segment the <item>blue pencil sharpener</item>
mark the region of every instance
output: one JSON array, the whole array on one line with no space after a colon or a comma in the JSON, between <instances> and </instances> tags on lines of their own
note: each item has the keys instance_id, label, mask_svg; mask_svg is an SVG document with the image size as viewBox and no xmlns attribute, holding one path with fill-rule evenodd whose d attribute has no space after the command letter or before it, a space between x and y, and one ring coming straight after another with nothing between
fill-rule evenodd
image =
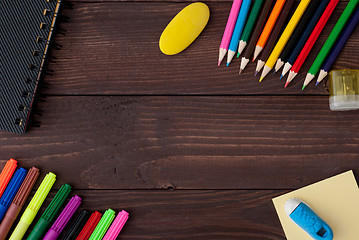
<instances>
[{"instance_id":1,"label":"blue pencil sharpener","mask_svg":"<svg viewBox=\"0 0 359 240\"><path fill-rule=\"evenodd\" d=\"M333 232L329 225L316 214L309 206L299 199L293 198L287 201L284 208L286 213L293 221L295 223L311 236L314 240L333 240Z\"/></svg>"}]
</instances>

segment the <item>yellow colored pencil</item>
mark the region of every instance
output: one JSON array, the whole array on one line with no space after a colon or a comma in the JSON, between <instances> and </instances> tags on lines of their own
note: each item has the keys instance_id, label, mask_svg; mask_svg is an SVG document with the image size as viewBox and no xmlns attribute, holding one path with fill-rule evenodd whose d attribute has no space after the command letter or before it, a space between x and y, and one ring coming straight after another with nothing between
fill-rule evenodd
<instances>
[{"instance_id":1,"label":"yellow colored pencil","mask_svg":"<svg viewBox=\"0 0 359 240\"><path fill-rule=\"evenodd\" d=\"M276 45L272 51L266 63L264 68L260 79L259 82L261 82L264 78L271 70L275 64L278 59L278 58L292 34L310 2L310 0L302 0L299 4L293 15L282 34Z\"/></svg>"}]
</instances>

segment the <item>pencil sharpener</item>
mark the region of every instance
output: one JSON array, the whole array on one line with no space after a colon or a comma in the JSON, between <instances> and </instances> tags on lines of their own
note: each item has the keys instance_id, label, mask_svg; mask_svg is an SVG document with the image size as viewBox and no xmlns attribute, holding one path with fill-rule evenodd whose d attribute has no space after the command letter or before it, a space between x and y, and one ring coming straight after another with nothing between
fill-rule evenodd
<instances>
[{"instance_id":1,"label":"pencil sharpener","mask_svg":"<svg viewBox=\"0 0 359 240\"><path fill-rule=\"evenodd\" d=\"M340 111L355 110L359 109L359 70L351 70L345 69L343 70L334 70L330 72L328 85L330 94L329 103L330 109L333 111Z\"/></svg>"},{"instance_id":2,"label":"pencil sharpener","mask_svg":"<svg viewBox=\"0 0 359 240\"><path fill-rule=\"evenodd\" d=\"M323 220L305 203L299 199L293 198L287 201L284 208L286 213L292 220L295 223L301 228L309 235L315 240L333 240L333 232L329 225Z\"/></svg>"}]
</instances>

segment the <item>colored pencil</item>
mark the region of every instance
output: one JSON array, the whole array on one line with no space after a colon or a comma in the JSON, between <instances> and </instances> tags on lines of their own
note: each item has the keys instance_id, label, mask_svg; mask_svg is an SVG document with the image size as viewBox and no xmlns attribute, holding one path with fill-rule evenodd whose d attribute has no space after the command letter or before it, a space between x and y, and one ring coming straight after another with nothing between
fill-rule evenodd
<instances>
[{"instance_id":1,"label":"colored pencil","mask_svg":"<svg viewBox=\"0 0 359 240\"><path fill-rule=\"evenodd\" d=\"M306 27L309 23L315 13L318 6L322 0L312 0L306 10L294 31L285 47L284 48L277 61L275 67L275 72L277 72L284 64L287 60L291 52L292 52L298 41L298 40L303 33Z\"/></svg>"},{"instance_id":2,"label":"colored pencil","mask_svg":"<svg viewBox=\"0 0 359 240\"><path fill-rule=\"evenodd\" d=\"M1 197L5 190L15 170L17 166L17 162L16 160L11 158L12 159L8 160L3 169L0 175L0 197Z\"/></svg>"},{"instance_id":3,"label":"colored pencil","mask_svg":"<svg viewBox=\"0 0 359 240\"><path fill-rule=\"evenodd\" d=\"M251 2L251 0L243 0L239 14L236 23L235 28L233 32L228 51L227 60L227 66L229 66L229 65L237 51L239 43L239 40L243 30L249 10Z\"/></svg>"},{"instance_id":4,"label":"colored pencil","mask_svg":"<svg viewBox=\"0 0 359 240\"><path fill-rule=\"evenodd\" d=\"M352 33L357 25L359 20L359 8L357 8L353 16L340 37L339 38L336 44L324 63L320 71L316 85L317 85L325 78L328 73L329 70L341 51Z\"/></svg>"},{"instance_id":5,"label":"colored pencil","mask_svg":"<svg viewBox=\"0 0 359 240\"><path fill-rule=\"evenodd\" d=\"M240 55L246 46L255 25L256 21L259 16L260 11L263 4L264 0L256 0L249 15L245 26L240 39L238 48L238 52L237 57Z\"/></svg>"},{"instance_id":6,"label":"colored pencil","mask_svg":"<svg viewBox=\"0 0 359 240\"><path fill-rule=\"evenodd\" d=\"M281 78L286 75L286 74L290 69L294 63L304 45L312 32L318 21L326 8L327 7L330 0L323 0L322 0L316 11L310 21L305 30L298 41L297 40L297 44L294 49L291 53L282 71ZM331 1L335 1L333 0L331 0Z\"/></svg>"},{"instance_id":7,"label":"colored pencil","mask_svg":"<svg viewBox=\"0 0 359 240\"><path fill-rule=\"evenodd\" d=\"M235 25L238 15L240 7L242 3L242 0L233 0L233 2L228 19L224 33L221 42L219 50L219 54L218 65L219 66L225 55L228 49L229 45L232 35Z\"/></svg>"},{"instance_id":8,"label":"colored pencil","mask_svg":"<svg viewBox=\"0 0 359 240\"><path fill-rule=\"evenodd\" d=\"M252 57L255 46L267 19L267 17L271 9L272 4L274 0L266 0L260 15L253 33L249 41L248 45L245 49L244 54L242 58L240 70L240 74L245 67L249 61L250 58Z\"/></svg>"},{"instance_id":9,"label":"colored pencil","mask_svg":"<svg viewBox=\"0 0 359 240\"><path fill-rule=\"evenodd\" d=\"M262 50L265 46L268 39L274 27L279 16L286 1L284 0L277 0L270 15L266 24L259 38L255 48L254 55L254 59L256 59Z\"/></svg>"},{"instance_id":10,"label":"colored pencil","mask_svg":"<svg viewBox=\"0 0 359 240\"><path fill-rule=\"evenodd\" d=\"M339 36L345 25L349 19L358 3L358 0L350 0L348 4L337 22L328 38L324 44L321 50L317 56L307 74L305 81L303 85L303 90L315 76L319 70L327 56L331 50L336 40Z\"/></svg>"},{"instance_id":11,"label":"colored pencil","mask_svg":"<svg viewBox=\"0 0 359 240\"><path fill-rule=\"evenodd\" d=\"M310 2L310 0L301 0L301 1L298 6L289 22L281 36L279 40L274 48L265 65L260 79L259 81L260 83L269 72L270 72L279 56L294 30Z\"/></svg>"},{"instance_id":12,"label":"colored pencil","mask_svg":"<svg viewBox=\"0 0 359 240\"><path fill-rule=\"evenodd\" d=\"M259 56L258 62L257 63L256 70L254 75L257 76L258 72L261 70L269 56L281 32L282 28L286 21L287 17L288 16L295 1L293 0L287 0L285 5L278 20L277 21L276 25L271 34L265 47ZM254 61L254 60L255 59L251 60Z\"/></svg>"},{"instance_id":13,"label":"colored pencil","mask_svg":"<svg viewBox=\"0 0 359 240\"><path fill-rule=\"evenodd\" d=\"M325 10L307 41L300 53L298 57L292 67L286 82L285 87L292 81L299 71L304 62L311 50L327 22L335 8L338 2L338 0L332 0L328 5Z\"/></svg>"}]
</instances>

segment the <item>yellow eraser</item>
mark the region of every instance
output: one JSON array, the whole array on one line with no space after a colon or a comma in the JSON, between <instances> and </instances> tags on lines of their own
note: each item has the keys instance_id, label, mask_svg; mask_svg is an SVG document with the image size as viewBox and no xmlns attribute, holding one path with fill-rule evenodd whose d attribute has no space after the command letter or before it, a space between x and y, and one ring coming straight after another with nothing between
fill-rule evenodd
<instances>
[{"instance_id":1,"label":"yellow eraser","mask_svg":"<svg viewBox=\"0 0 359 240\"><path fill-rule=\"evenodd\" d=\"M167 26L162 33L159 41L159 45L160 49L163 53L167 55L171 55L178 54L189 46L199 35L203 30L207 24L209 19L210 13L208 6L205 4L200 2L196 2L191 4L187 6L178 13L171 21Z\"/></svg>"}]
</instances>

